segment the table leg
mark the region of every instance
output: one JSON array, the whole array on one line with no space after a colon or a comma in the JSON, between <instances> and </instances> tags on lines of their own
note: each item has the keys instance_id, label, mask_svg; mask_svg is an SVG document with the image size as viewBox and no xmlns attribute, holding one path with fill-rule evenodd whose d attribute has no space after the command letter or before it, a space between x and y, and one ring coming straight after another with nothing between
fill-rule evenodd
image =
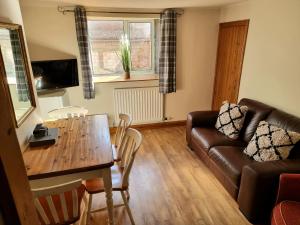
<instances>
[{"instance_id":1,"label":"table leg","mask_svg":"<svg viewBox=\"0 0 300 225\"><path fill-rule=\"evenodd\" d=\"M109 225L114 225L114 215L113 211L114 207L113 205L112 190L111 170L110 168L109 168L103 170L103 177L104 185L106 196L106 200L108 212L109 220Z\"/></svg>"}]
</instances>

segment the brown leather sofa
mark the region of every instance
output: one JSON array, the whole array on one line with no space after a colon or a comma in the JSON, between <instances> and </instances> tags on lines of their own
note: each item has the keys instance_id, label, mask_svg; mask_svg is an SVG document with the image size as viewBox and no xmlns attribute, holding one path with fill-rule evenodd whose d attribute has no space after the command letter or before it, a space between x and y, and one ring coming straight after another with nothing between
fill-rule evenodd
<instances>
[{"instance_id":1,"label":"brown leather sofa","mask_svg":"<svg viewBox=\"0 0 300 225\"><path fill-rule=\"evenodd\" d=\"M255 132L259 122L263 120L283 128L293 131L300 132L300 119L263 103L249 99L242 99L238 104L248 106L248 110L243 127L238 140L233 140L228 138L214 128L218 114L218 111L198 111L189 113L187 118L186 137L187 143L190 149L194 151L199 158L208 166L232 197L237 201L240 210L252 224L264 224L270 220L270 214L276 199L276 195L279 181L279 175L284 172L287 173L300 173L300 142L293 148L288 159L284 160L264 162L257 162L251 159L242 152Z\"/></svg>"}]
</instances>

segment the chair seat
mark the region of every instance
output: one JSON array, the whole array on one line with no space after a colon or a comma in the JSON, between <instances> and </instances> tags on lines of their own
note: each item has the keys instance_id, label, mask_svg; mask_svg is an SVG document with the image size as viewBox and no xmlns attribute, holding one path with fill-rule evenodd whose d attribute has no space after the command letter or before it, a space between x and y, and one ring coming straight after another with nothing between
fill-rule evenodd
<instances>
[{"instance_id":1,"label":"chair seat","mask_svg":"<svg viewBox=\"0 0 300 225\"><path fill-rule=\"evenodd\" d=\"M290 201L285 201L281 202L274 207L272 217L272 225L300 225L300 202Z\"/></svg>"},{"instance_id":2,"label":"chair seat","mask_svg":"<svg viewBox=\"0 0 300 225\"><path fill-rule=\"evenodd\" d=\"M112 167L111 168L112 186L112 190L115 191L122 191L127 189L127 187L123 187L122 184L122 170L119 166L115 165ZM89 194L94 194L104 192L104 183L102 178L98 178L94 179L86 180L85 183L86 189Z\"/></svg>"}]
</instances>

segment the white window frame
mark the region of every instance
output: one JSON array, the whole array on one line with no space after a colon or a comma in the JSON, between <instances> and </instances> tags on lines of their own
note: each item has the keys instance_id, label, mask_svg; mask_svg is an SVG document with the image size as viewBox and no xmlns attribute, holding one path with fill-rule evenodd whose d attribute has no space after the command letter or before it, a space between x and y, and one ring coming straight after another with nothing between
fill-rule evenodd
<instances>
[{"instance_id":1,"label":"white window frame","mask_svg":"<svg viewBox=\"0 0 300 225\"><path fill-rule=\"evenodd\" d=\"M155 64L156 56L156 37L155 30L156 32L155 25L155 19L150 19L144 18L146 19L134 18L88 18L89 21L105 21L103 20L110 21L122 21L123 23L123 30L126 35L127 33L129 40L130 38L130 23L150 23L151 29L151 69L139 70L131 70L131 74L136 75L138 75L155 74L155 70L156 62ZM94 68L92 59L91 58L92 64L93 76L95 77L108 76L112 76L121 75L124 73L122 72L118 73L102 74L95 74L94 72ZM92 49L89 49L90 53L90 58L91 56Z\"/></svg>"}]
</instances>

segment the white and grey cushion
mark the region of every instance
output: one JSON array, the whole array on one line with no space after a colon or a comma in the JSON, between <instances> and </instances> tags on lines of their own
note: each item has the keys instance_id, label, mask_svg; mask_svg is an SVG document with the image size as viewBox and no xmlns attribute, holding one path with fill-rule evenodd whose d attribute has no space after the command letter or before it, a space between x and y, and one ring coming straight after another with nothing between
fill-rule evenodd
<instances>
[{"instance_id":1,"label":"white and grey cushion","mask_svg":"<svg viewBox=\"0 0 300 225\"><path fill-rule=\"evenodd\" d=\"M286 130L278 127L274 125L272 125L265 121L261 121L258 126L256 131L254 135L248 144L248 146L244 149L244 153L251 157L253 159L260 162L284 159L287 159L289 155L291 150L294 146L300 139L300 134L296 132Z\"/></svg>"},{"instance_id":2,"label":"white and grey cushion","mask_svg":"<svg viewBox=\"0 0 300 225\"><path fill-rule=\"evenodd\" d=\"M235 104L230 103L226 101L225 101L221 107L220 110L215 127L216 129L224 134L230 138L235 139L237 139L242 128L244 122L245 116L248 110L248 106L242 106Z\"/></svg>"}]
</instances>

